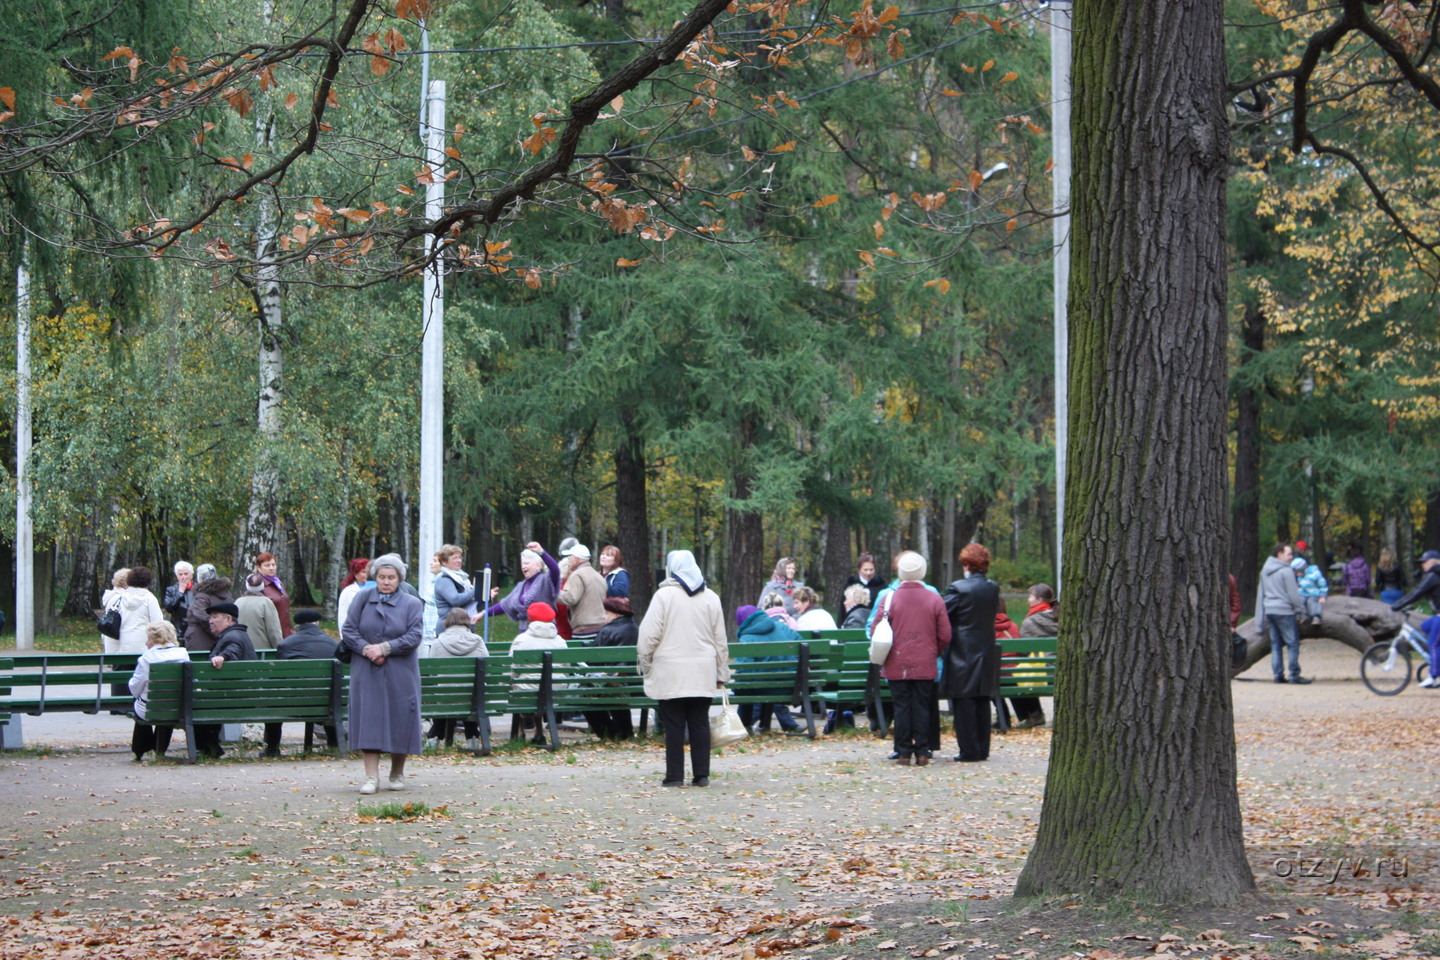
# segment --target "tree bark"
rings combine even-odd
[[[758,512],[726,506],[726,574],[722,599],[727,617],[727,626],[733,623],[734,611],[740,606],[752,603],[762,586],[767,582],[769,571],[764,564],[763,520]],[[733,501],[744,502],[750,498],[752,489],[746,455],[753,441],[757,426],[753,415],[742,418],[739,427],[740,450],[731,472],[730,496]]]
[[[825,515],[825,547],[822,556],[821,580],[824,588],[823,606],[831,610],[843,610],[843,584],[855,567],[855,558],[850,551],[850,530],[842,517],[832,510]]]
[[[639,435],[632,410],[622,409],[619,416],[624,432],[613,456],[616,476],[615,499],[617,528],[616,537],[630,580],[630,600],[637,619],[642,618],[654,589],[651,572],[654,566],[650,550],[650,532],[648,518],[647,478],[643,436]]]
[[[82,525],[77,541],[66,603],[62,613],[80,616],[91,616],[98,605],[97,582],[98,542],[95,536],[95,510]]]
[[[1133,3],[1128,0],[1078,0],[1074,10],[1074,188],[1070,305],[1070,432],[1065,523],[1066,599],[1061,608],[1055,731],[1038,835],[1016,888],[1016,896],[1106,901],[1119,897],[1165,903],[1232,904],[1252,894],[1254,884],[1243,846],[1228,665],[1226,447],[1226,314],[1225,176],[1228,153],[1221,0]]]
[[[1245,385],[1236,390],[1236,441],[1232,509],[1230,570],[1235,574],[1241,597],[1242,612],[1247,615],[1253,614],[1254,597],[1259,575],[1261,547],[1260,540],[1260,395],[1256,387]],[[1243,323],[1241,349],[1239,353],[1241,370],[1255,363],[1264,349],[1265,315],[1257,306],[1247,306]]]

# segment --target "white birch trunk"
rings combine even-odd
[[[250,501],[240,565],[243,570],[259,553],[274,552],[276,540],[279,479],[273,453],[280,433],[280,405],[283,395],[282,296],[278,267],[274,261],[278,228],[278,213],[273,196],[263,191],[259,195],[256,234],[256,259],[259,264],[254,290],[258,311],[259,336],[257,420],[259,448],[252,472]],[[261,156],[269,154],[273,138],[273,115],[269,108],[269,94],[262,94],[262,102],[256,106],[255,149]],[[273,2],[262,0],[263,29],[268,35],[274,16]]]

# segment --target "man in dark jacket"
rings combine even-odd
[[[207,634],[216,638],[212,648],[210,662],[217,670],[229,661],[258,659],[244,626],[236,622],[239,611],[235,604],[230,602],[215,602],[207,604]],[[218,758],[224,753],[219,740],[220,728],[219,724],[197,724],[193,727],[196,739],[196,750],[207,757]]]
[[[317,610],[301,609],[294,612],[293,621],[297,627],[294,633],[280,641],[277,647],[277,656],[281,659],[308,659],[329,660],[334,658],[337,646],[336,639],[325,633],[319,626],[321,615]],[[281,723],[266,723],[265,728],[265,756],[270,757],[279,757],[282,728]],[[335,726],[324,725],[328,747],[334,748],[339,743]]]
[[[1434,612],[1440,615],[1440,551],[1428,550],[1420,556],[1422,574],[1415,587],[1392,606],[1393,610],[1399,612],[1424,599],[1428,599]],[[1423,687],[1440,686],[1435,677],[1436,657],[1440,655],[1440,616],[1432,616],[1421,625],[1430,640],[1431,665],[1430,676],[1419,684]]]
[[[228,661],[252,661],[258,658],[245,626],[237,621],[239,610],[234,602],[210,604],[208,611],[209,630],[216,638],[211,654],[210,661],[212,666],[219,669]]]

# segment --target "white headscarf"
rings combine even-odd
[[[667,571],[669,576],[677,581],[688,594],[693,596],[705,588],[705,580],[690,550],[674,550],[667,555]]]

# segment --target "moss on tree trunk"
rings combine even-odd
[[[1224,200],[1227,142],[1221,0],[1080,0],[1075,6],[1073,265],[1070,292],[1070,438],[1055,736],[1038,837],[1015,891],[1019,897],[1137,898],[1161,902],[1236,902],[1254,889],[1242,844],[1227,655],[1226,287]]]

